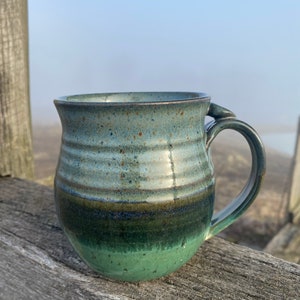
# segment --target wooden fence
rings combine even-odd
[[[289,213],[291,222],[295,224],[299,224],[300,226],[300,118],[299,116],[298,122],[298,126],[297,135],[294,154],[291,171],[291,182],[289,194]]]
[[[0,108],[0,176],[16,176],[24,178],[33,178],[32,132],[31,129],[31,118],[29,100],[29,83],[28,50],[28,35],[27,0],[1,0],[0,9]]]

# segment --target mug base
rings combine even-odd
[[[84,242],[80,241],[70,233],[65,232],[73,246],[81,258],[91,269],[106,277],[120,281],[136,282],[156,279],[169,274],[177,270],[190,259],[196,252],[202,243],[204,238],[203,237],[191,239],[183,242],[179,245],[167,248],[157,247],[152,247],[152,249],[146,249],[124,252],[120,252],[115,249],[106,249],[88,242]]]

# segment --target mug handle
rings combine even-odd
[[[222,210],[220,212],[213,214],[208,234],[206,238],[207,239],[217,234],[231,224],[246,211],[246,210],[252,203],[257,195],[260,188],[266,167],[264,147],[256,131],[246,123],[237,119],[233,113],[229,110],[213,103],[211,103],[207,115],[215,119],[206,125],[206,134],[207,132],[206,146],[207,152],[212,142],[219,133],[225,129],[231,129],[236,131],[243,135],[247,141],[251,151],[252,161],[252,166],[249,178],[245,186],[239,195],[229,204]]]

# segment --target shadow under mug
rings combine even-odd
[[[210,102],[210,97],[203,93],[174,92],[116,93],[78,95],[62,97],[54,100],[63,128],[61,148],[55,179],[55,197],[57,212],[61,226],[75,250],[91,268],[107,277],[125,281],[142,281],[157,278],[173,272],[189,260],[205,240],[215,235],[232,223],[246,210],[256,197],[265,171],[265,157],[263,145],[255,130],[244,122],[237,119],[231,111]],[[216,135],[224,129],[232,129],[242,134],[248,142],[252,157],[252,168],[248,181],[240,194],[226,207],[218,213],[214,214],[215,183],[213,165],[210,157],[209,148]],[[211,116],[214,120],[205,125],[205,116]]]

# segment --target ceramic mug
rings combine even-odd
[[[119,93],[78,95],[62,97],[54,100],[63,127],[61,150],[55,178],[55,197],[57,211],[61,226],[77,253],[91,268],[108,277],[126,281],[140,281],[154,279],[173,272],[189,260],[205,240],[215,235],[232,223],[246,210],[256,197],[265,171],[265,158],[263,146],[255,130],[245,123],[237,119],[231,111],[210,102],[210,97],[203,93],[175,92]],[[209,151],[211,143],[218,133],[225,129],[232,129],[242,134],[249,144],[252,155],[252,169],[249,179],[241,193],[223,210],[213,215],[215,192],[214,170]],[[205,126],[205,116],[215,119]]]

